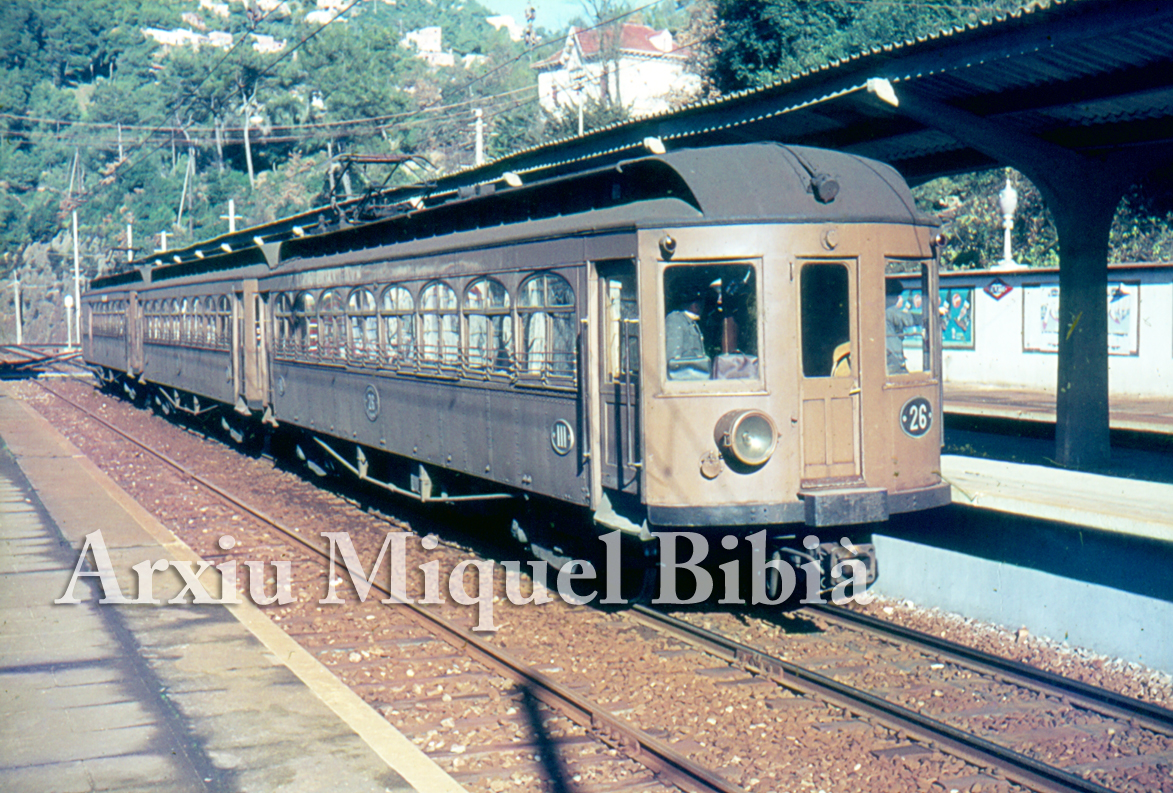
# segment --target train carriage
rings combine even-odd
[[[854,554],[876,569],[867,528],[893,514],[947,504],[950,488],[939,477],[940,354],[935,315],[902,303],[901,291],[936,294],[935,221],[917,212],[907,187],[892,168],[851,155],[774,144],[746,144],[635,158],[610,167],[424,196],[376,220],[349,225],[312,215],[156,256],[128,272],[97,280],[83,299],[90,319],[84,353],[106,380],[156,388],[169,407],[198,413],[217,407],[230,418],[300,427],[314,440],[302,451],[419,500],[516,498],[557,511],[573,507],[589,515],[601,532],[616,529],[646,540],[658,528],[747,536],[765,530],[773,555],[819,561],[829,581],[833,562]],[[857,546],[803,547],[804,527],[844,526],[833,537],[856,535]]]

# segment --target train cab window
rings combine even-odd
[[[292,333],[293,341],[301,357],[314,358],[319,354],[320,339],[319,326],[317,314],[317,303],[313,293],[303,292],[298,295],[293,304],[292,321]]]
[[[400,286],[390,286],[383,292],[381,312],[384,318],[386,345],[385,356],[387,363],[396,366],[409,365],[413,360],[414,334],[414,302],[410,290]]]
[[[426,286],[421,294],[420,305],[422,340],[420,351],[420,357],[423,362],[454,364],[458,362],[460,350],[460,338],[456,292],[448,285],[440,282],[436,282]]]
[[[473,283],[467,288],[465,298],[465,313],[467,321],[468,337],[467,363],[470,368],[492,371],[496,373],[507,374],[512,371],[513,357],[512,330],[513,320],[510,310],[510,299],[508,291],[503,285],[494,279],[484,278]]]
[[[378,359],[378,319],[375,298],[371,291],[364,289],[357,289],[350,294],[347,307],[347,312],[350,322],[350,349],[352,360],[357,363],[367,362],[376,363]]]
[[[924,297],[927,293],[928,269],[917,261],[889,261],[886,266],[885,293],[885,330],[887,375],[894,376],[924,372],[931,370],[929,338],[925,328],[931,324],[931,310],[948,311],[947,307],[937,307]]]
[[[851,375],[850,348],[850,314],[849,273],[847,267],[839,263],[808,263],[802,266],[800,286],[803,376],[809,378],[839,376],[844,377]]]
[[[757,307],[757,287],[753,266],[741,263],[722,265],[678,265],[666,268],[664,275],[665,315],[665,356],[668,379],[676,381],[759,379]]]
[[[336,359],[345,360],[347,356],[345,310],[342,296],[337,291],[328,290],[322,294],[319,304],[319,318],[321,325],[321,357],[328,359]]]
[[[575,295],[572,287],[563,277],[552,273],[542,273],[529,278],[520,286],[518,304],[524,343],[524,362],[522,368],[522,375],[547,380],[573,382],[576,374],[577,330],[575,316]]]

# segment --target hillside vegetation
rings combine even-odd
[[[356,193],[387,178],[390,169],[356,171],[332,185],[327,160],[344,152],[410,154],[421,158],[389,175],[403,182],[474,162],[474,108],[483,110],[486,154],[491,157],[571,132],[571,121],[547,117],[539,107],[533,63],[554,53],[562,40],[532,26],[520,42],[485,21],[492,13],[473,0],[358,0],[335,11],[316,10],[314,2],[157,0],[4,0],[0,13],[0,276],[16,271],[29,283],[30,325],[52,324],[63,273],[73,265],[66,233],[76,210],[83,243],[83,271],[88,278],[126,258],[128,225],[139,256],[154,251],[166,231],[170,248],[226,232],[228,202],[234,202],[240,228],[319,206],[331,191]],[[634,7],[612,0],[585,1],[582,25],[615,19],[671,28],[711,96],[757,86],[836,59],[980,20],[1018,5],[1012,0],[976,5],[946,0],[931,3],[774,0],[701,0]],[[917,188],[918,201],[946,217],[954,238],[950,266],[982,266],[1001,258],[1001,233],[995,198],[1006,175],[996,172],[942,180]],[[1170,190],[1141,186],[1123,202],[1113,233],[1113,259],[1166,260],[1173,240]],[[1041,200],[1027,181],[1014,175],[1021,196],[1015,240],[1016,257],[1030,265],[1054,265],[1057,260],[1054,231]],[[407,34],[429,26],[442,28],[442,49],[453,65],[431,64],[404,42]],[[623,107],[591,107],[587,127],[623,118]],[[189,31],[187,44],[174,39],[175,31]],[[11,290],[0,310],[11,310]]]

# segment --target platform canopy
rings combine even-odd
[[[455,187],[500,178],[507,172],[526,179],[645,154],[651,149],[769,140],[831,148],[871,157],[893,165],[914,185],[941,176],[1009,165],[1024,173],[1040,190],[1056,222],[1060,246],[1061,322],[1057,392],[1057,461],[1070,467],[1096,468],[1109,457],[1106,293],[1108,237],[1112,217],[1126,190],[1140,180],[1167,179],[1173,158],[1173,3],[1150,0],[1055,0],[964,28],[950,29],[925,39],[894,44],[779,81],[775,84],[612,126],[517,153],[440,179],[438,187]]]

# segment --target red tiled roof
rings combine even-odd
[[[685,48],[678,49],[669,32],[635,24],[624,24],[621,29],[621,34],[619,47],[620,51],[641,55],[682,58],[688,57],[689,51]],[[584,57],[587,61],[599,53],[604,30],[600,28],[582,30],[572,27],[567,34],[567,46],[572,39],[576,39]],[[564,46],[563,50],[536,64],[535,68],[556,65],[563,61],[567,47]]]

